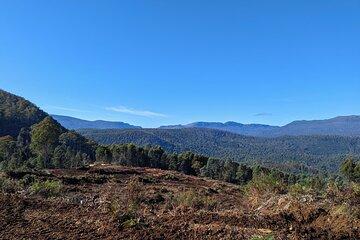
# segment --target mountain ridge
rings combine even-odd
[[[141,128],[140,126],[136,126],[128,124],[128,123],[117,121],[113,121],[97,120],[91,121],[73,117],[69,116],[58,115],[52,114],[51,116],[60,123],[60,124],[68,129],[76,130],[79,129],[89,129],[87,128],[94,129],[120,129]]]
[[[196,128],[201,128],[221,130],[247,136],[264,137],[294,136],[311,135],[327,135],[350,136],[360,136],[360,115],[349,115],[347,116],[339,116],[327,119],[317,120],[296,120],[285,125],[279,126],[256,123],[244,124],[233,121],[221,122],[210,122],[202,121],[185,124],[168,125],[164,125],[155,129],[173,129]],[[143,127],[119,121],[94,120],[94,121],[86,120],[69,116],[58,115],[52,114],[51,116],[66,128],[74,130],[85,129],[139,129]]]
[[[360,116],[356,115],[350,115],[348,116],[338,116],[333,118],[320,120],[297,120],[283,126],[277,126],[262,124],[245,124],[229,121],[224,123],[218,122],[196,122],[183,125],[171,125],[158,127],[161,129],[172,129],[195,128],[204,128],[221,130],[239,134],[248,136],[265,137],[291,136],[312,135],[328,135],[351,136],[360,136]]]

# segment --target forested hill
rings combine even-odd
[[[305,120],[297,121],[292,122],[284,126],[274,126],[259,124],[243,124],[235,122],[227,122],[223,123],[219,122],[197,122],[184,125],[172,125],[159,127],[162,129],[172,129],[195,128],[204,128],[222,130],[243,135],[252,136],[267,137],[290,136],[315,135],[328,135],[351,136],[360,136],[360,116],[340,116],[334,118],[322,120],[313,120],[309,121]]]
[[[102,120],[90,121],[76,118],[67,116],[55,115],[50,115],[63,126],[68,129],[76,130],[77,129],[86,129],[90,128],[97,129],[124,129],[137,128],[141,128],[141,127],[128,124],[129,123],[120,122],[106,121]]]
[[[168,151],[175,152],[191,151],[196,153],[218,158],[229,159],[241,162],[267,162],[271,164],[277,164],[281,163],[292,164],[296,164],[300,163],[319,168],[325,168],[336,171],[344,156],[349,154],[357,156],[360,156],[360,138],[356,138],[335,136],[292,136],[272,138],[262,138],[252,137],[235,134],[229,132],[210,129],[188,128],[183,129],[143,129],[121,130],[92,130],[88,129],[78,131],[83,135],[96,141],[103,144],[126,143],[134,143],[138,145],[159,145]]]
[[[329,119],[322,120],[318,120],[306,121],[305,120],[299,121],[295,121],[282,127],[274,132],[273,136],[288,135],[328,135],[351,136],[360,136],[360,116],[353,115],[355,116],[341,116]]]
[[[19,134],[21,128],[25,127],[29,127],[34,124],[39,122],[44,119],[48,115],[37,107],[37,106],[21,97],[12,94],[0,89],[0,136],[9,135],[15,137]]]
[[[30,102],[21,97],[12,94],[0,89],[0,171],[21,168],[28,168],[75,167],[95,161],[95,149],[97,145],[89,141],[79,134],[73,131],[69,131],[47,114]]]

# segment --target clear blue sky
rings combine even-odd
[[[0,88],[25,97],[50,113],[67,115],[88,119],[118,120],[148,127],[197,121],[235,121],[245,123],[253,122],[282,125],[296,119],[320,119],[341,115],[360,114],[360,0],[294,0],[290,1],[226,0],[143,0],[94,1],[88,0],[0,1]]]

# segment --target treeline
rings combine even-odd
[[[167,153],[160,147],[139,147],[133,144],[117,144],[119,145],[99,146],[96,150],[96,162],[102,162],[111,163],[137,167],[145,167],[158,168],[166,170],[171,170],[181,172],[188,175],[201,176],[236,184],[245,184],[253,179],[254,174],[264,174],[273,176],[273,177],[282,181],[287,184],[295,183],[298,179],[295,174],[287,174],[275,169],[270,169],[259,166],[252,167],[229,160],[223,160],[214,158],[210,158],[202,155],[195,154],[191,152],[186,152],[179,154],[171,154]]]
[[[136,167],[148,167],[181,172],[188,175],[201,176],[236,184],[246,184],[258,176],[266,177],[268,181],[276,182],[285,186],[291,185],[299,183],[314,186],[318,188],[324,187],[328,181],[336,181],[340,184],[345,180],[342,175],[349,181],[360,182],[360,160],[349,156],[341,165],[341,170],[335,174],[319,173],[314,175],[305,173],[297,174],[286,173],[275,168],[269,168],[258,165],[250,166],[229,160],[225,160],[208,157],[190,152],[186,152],[179,154],[165,152],[160,146],[152,147],[148,146],[144,147],[140,147],[131,143],[129,144],[116,144],[107,146],[99,145],[96,150],[96,161]]]

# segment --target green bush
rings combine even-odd
[[[32,193],[34,194],[38,194],[42,195],[46,197],[51,197],[59,195],[61,191],[62,187],[62,185],[60,181],[52,180],[48,180],[44,182],[41,182],[37,181],[32,184],[30,188]]]
[[[268,236],[254,236],[250,239],[253,240],[275,240],[274,236],[270,235],[266,235]]]
[[[20,186],[19,186],[18,182],[15,181],[5,177],[0,177],[0,191],[4,193],[14,193],[19,190],[20,190]]]
[[[205,208],[210,210],[215,208],[217,204],[217,203],[212,197],[208,196],[203,196],[199,194],[193,190],[189,190],[184,192],[180,192],[173,197],[173,202],[174,200],[175,205],[188,207],[200,209],[201,208]]]
[[[288,187],[290,194],[296,195],[307,194],[321,194],[326,193],[328,187],[329,188],[333,188],[336,186],[329,186],[334,183],[331,182],[333,181],[327,181],[326,183],[325,179],[318,176],[312,176],[314,177],[305,176],[307,177],[302,177],[298,182]]]
[[[28,187],[29,186],[35,182],[35,177],[33,175],[27,174],[24,176],[23,176],[21,180],[20,179],[20,183],[25,187]]]
[[[297,196],[307,194],[312,190],[310,185],[299,183],[295,183],[297,184],[290,185],[288,188],[289,193],[292,195]]]
[[[246,186],[245,188],[246,192],[250,192],[254,190],[259,193],[270,192],[279,193],[283,193],[287,191],[286,186],[286,185],[281,179],[277,179],[277,178],[270,174],[259,174],[261,175],[256,175]]]

